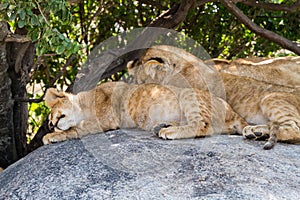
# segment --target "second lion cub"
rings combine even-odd
[[[138,85],[128,84],[121,82],[109,82],[100,85],[96,89],[74,95],[63,92],[59,92],[55,89],[48,89],[45,97],[46,105],[51,108],[51,112],[49,116],[50,127],[56,131],[46,135],[43,139],[44,144],[47,144],[73,138],[79,138],[87,134],[120,128],[139,128],[157,133],[159,137],[166,139],[175,139],[208,136],[214,133],[237,133],[241,134],[243,129],[247,124],[240,116],[236,114],[226,102],[220,98],[213,96],[208,92],[197,89],[187,88],[179,88],[171,86],[165,86],[154,84],[146,84]]]

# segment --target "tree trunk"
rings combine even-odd
[[[6,47],[5,38],[8,33],[7,27],[6,23],[0,23],[0,167],[7,167],[11,163],[17,159],[17,154],[15,146],[15,139],[13,136],[14,129],[13,122],[13,103],[11,89],[11,80],[7,72],[8,68],[8,64],[6,58]]]
[[[34,44],[30,43],[23,35],[27,33],[22,30],[16,30],[16,34],[14,35],[9,32],[6,22],[0,22],[0,145],[0,167],[5,167],[9,165],[26,154],[26,137],[28,114],[28,104],[19,100],[27,98],[26,86],[29,80],[29,74],[34,58],[35,53],[34,50]]]

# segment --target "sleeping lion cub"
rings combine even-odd
[[[201,89],[207,89],[213,93],[227,101],[234,111],[246,120],[252,126],[246,126],[243,131],[243,135],[247,138],[252,139],[269,139],[263,148],[268,149],[273,147],[277,140],[285,142],[296,143],[300,143],[300,90],[296,87],[289,87],[287,81],[283,81],[282,84],[272,84],[270,80],[277,81],[276,73],[271,73],[274,75],[265,75],[268,82],[261,81],[248,77],[235,75],[221,72],[219,74],[214,67],[210,65],[206,65],[203,61],[182,49],[170,46],[161,45],[152,47],[146,51],[145,55],[138,60],[129,62],[127,66],[129,74],[134,78],[134,82],[139,84],[144,83],[154,83],[166,85],[173,85],[185,87],[193,87]],[[294,82],[288,82],[293,86],[298,84]],[[252,76],[255,76],[256,71],[252,70]],[[225,91],[225,96],[222,95],[222,87]],[[264,74],[262,72],[259,77],[263,79]],[[276,69],[275,65],[272,69]]]
[[[161,85],[151,84],[134,85],[121,82],[108,82],[96,87],[96,89],[84,92],[74,95],[63,92],[59,92],[53,88],[47,90],[45,97],[46,105],[51,108],[51,112],[49,116],[49,127],[55,131],[44,136],[43,143],[47,144],[74,138],[78,138],[91,133],[101,132],[112,129],[123,128],[133,128],[135,127],[154,132],[160,137],[166,139],[175,139],[208,136],[214,133],[237,133],[241,134],[242,130],[247,124],[242,118],[237,115],[225,101],[203,90],[188,88],[178,88],[171,86],[166,87]]]

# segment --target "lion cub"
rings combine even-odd
[[[247,121],[252,126],[246,126],[243,131],[243,135],[247,138],[252,139],[269,139],[263,148],[268,149],[272,148],[277,141],[293,143],[300,143],[300,90],[296,87],[289,87],[285,85],[289,81],[282,81],[282,84],[272,84],[271,79],[275,82],[282,77],[275,74],[273,70],[265,70],[265,72],[271,74],[264,74],[258,71],[260,77],[265,76],[268,82],[261,81],[245,76],[239,76],[222,72],[218,73],[211,65],[207,65],[200,59],[182,49],[170,46],[162,45],[152,47],[146,51],[145,55],[138,60],[129,62],[127,66],[129,74],[133,77],[135,83],[152,83],[181,86],[183,87],[208,88],[211,92],[227,101],[234,111]],[[252,70],[252,76],[256,76],[256,71]],[[296,86],[296,82],[289,82],[292,86]],[[221,96],[223,87],[225,95]],[[183,82],[188,84],[182,84]]]
[[[237,133],[241,134],[243,129],[247,124],[240,116],[236,114],[226,102],[220,98],[211,95],[209,92],[197,89],[187,88],[179,88],[171,86],[165,86],[154,84],[148,84],[136,85],[119,82],[108,82],[96,87],[95,89],[74,95],[63,92],[59,92],[52,88],[47,91],[45,97],[46,104],[51,110],[49,117],[49,128],[56,131],[46,135],[43,139],[44,144],[62,141],[74,138],[79,138],[87,134],[106,131],[112,129],[137,127],[149,131],[153,131],[160,137],[166,139],[175,139],[208,136],[214,133],[225,133],[232,134]]]
[[[276,85],[280,85],[288,87],[300,88],[300,56],[296,57],[290,56],[285,57],[271,58],[261,58],[263,57],[238,59],[230,61],[223,59],[213,59],[205,61],[205,63],[214,67],[219,71],[236,75],[240,76],[249,77],[257,80],[262,81]]]

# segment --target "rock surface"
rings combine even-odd
[[[169,141],[161,140],[149,133],[136,130],[118,130],[101,134],[91,135],[79,140],[73,140],[41,147],[0,173],[0,199],[148,199],[250,199],[300,199],[300,145],[277,144],[274,149],[267,151],[262,149],[263,142],[245,140],[240,136],[219,135],[207,138]]]

